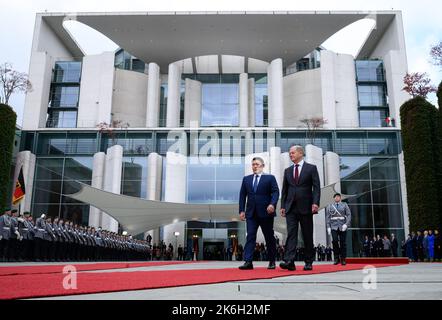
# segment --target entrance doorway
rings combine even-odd
[[[206,260],[224,260],[224,241],[204,241],[203,246],[203,259]]]

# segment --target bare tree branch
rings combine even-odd
[[[12,69],[12,64],[8,63],[3,63],[5,64],[0,65],[0,82],[1,86],[0,95],[0,103],[8,104],[10,98],[12,94],[20,92],[24,93],[32,91],[32,86],[27,74],[16,71]]]

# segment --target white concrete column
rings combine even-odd
[[[160,94],[160,88],[161,84],[160,77],[160,70],[159,66],[155,63],[149,63],[148,68],[148,78],[147,99],[146,122],[146,127],[150,128],[154,127],[158,127],[159,123]]]
[[[187,157],[181,154],[171,152],[167,152],[166,157],[165,187],[165,202],[186,203],[187,187]],[[164,235],[164,240],[167,246],[171,242],[175,251],[176,249],[175,241],[178,240],[178,244],[185,245],[184,237],[185,235],[185,222],[181,222],[179,215],[175,218],[177,222],[163,227]],[[175,231],[180,233],[177,240],[174,235]]]
[[[161,201],[162,181],[162,157],[156,153],[150,153],[148,157],[147,185],[147,199],[152,200]]]
[[[327,186],[336,183],[335,188],[336,192],[341,192],[340,175],[340,158],[338,154],[331,152],[327,152],[324,156],[324,181],[326,182],[323,184]]]
[[[104,176],[105,174],[106,154],[103,152],[94,153],[93,162],[92,178],[91,185],[93,188],[103,189]],[[89,225],[97,228],[101,225],[102,215],[102,211],[97,208],[90,206],[89,221]]]
[[[162,183],[162,168],[163,164],[162,157],[156,153],[150,153],[148,157],[148,165],[147,188],[147,199],[152,200],[161,201]],[[145,238],[148,232],[152,237],[152,244],[159,244],[159,235],[160,233],[158,227],[145,233]]]
[[[181,73],[180,69],[178,65],[174,63],[169,65],[168,74],[168,86],[167,109],[167,114],[166,127],[170,128],[179,127],[180,125],[180,97],[181,77]]]
[[[199,127],[200,125],[201,114],[202,98],[202,83],[198,81],[186,78],[185,81],[185,91],[184,114],[184,127],[188,127],[193,126]]]
[[[123,147],[119,145],[115,145],[107,149],[105,169],[104,182],[104,190],[113,193],[120,194],[121,188],[122,169]],[[105,213],[103,213],[102,218],[102,228],[114,232],[118,232],[118,223],[116,220]]]
[[[335,53],[331,51],[326,50],[322,50],[320,53],[321,64],[320,73],[321,81],[322,103],[323,117],[327,120],[327,124],[323,127],[330,128],[336,128],[336,108],[335,85],[335,62],[334,57]],[[344,127],[352,127],[351,119],[343,119],[340,124]],[[357,110],[357,105],[358,104],[354,105],[354,109]],[[356,88],[356,82],[354,77],[354,85]]]
[[[313,145],[307,144],[305,150],[305,162],[316,165],[318,172],[320,180],[321,189],[324,185],[324,170],[322,149]],[[326,245],[327,243],[326,231],[325,214],[325,209],[320,210],[318,214],[314,215],[313,221],[314,223],[314,242],[315,246],[319,244]]]
[[[410,98],[410,97],[406,92],[402,90],[403,84],[403,79],[407,72],[407,62],[406,58],[405,51],[391,50],[383,58],[384,62],[385,74],[387,84],[388,98],[389,109],[391,118],[395,119],[395,123],[396,127],[401,128],[400,119],[400,108],[402,104]]]
[[[90,128],[94,128],[98,124],[102,122],[111,123],[112,102],[114,85],[114,77],[115,71],[114,62],[115,56],[114,52],[106,52],[96,55],[88,55],[83,58],[81,77],[80,92],[77,122],[77,127]]]
[[[268,109],[269,127],[283,127],[284,123],[283,100],[283,64],[282,59],[278,58],[278,59],[273,60],[267,68],[268,78],[268,96],[269,102]]]
[[[249,125],[248,120],[249,122],[248,108],[249,110],[249,103],[248,94],[249,96],[248,88],[249,90],[248,74],[246,73],[241,73],[239,79],[239,126],[242,127],[248,127]]]
[[[25,99],[25,103],[23,117],[23,130],[35,130],[39,128],[45,128],[46,126],[47,111],[49,102],[50,88],[52,72],[55,62],[46,52],[33,52],[31,56],[29,71],[29,79],[32,84],[32,91],[27,92]]]
[[[410,233],[409,226],[409,218],[408,205],[407,194],[406,177],[405,173],[404,154],[402,151],[398,156],[399,168],[399,173],[401,185],[402,208],[403,212],[403,220],[404,226],[405,236],[409,234]]]
[[[281,167],[281,148],[279,147],[271,147],[270,150],[270,173],[275,176],[281,194],[282,188],[282,184],[283,172],[284,168]]]
[[[254,127],[256,123],[256,119],[255,100],[255,80],[256,79],[252,78],[248,80],[248,107],[249,109],[248,114],[249,118],[248,123],[249,127]]]
[[[16,163],[13,180],[13,186],[12,193],[15,189],[15,184],[18,178],[21,168],[23,168],[23,174],[25,193],[23,200],[21,200],[20,205],[13,206],[18,210],[20,206],[20,213],[27,211],[31,212],[31,203],[33,191],[33,185],[35,172],[36,156],[29,151],[22,151],[17,154],[16,159]]]

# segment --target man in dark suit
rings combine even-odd
[[[284,261],[280,265],[281,268],[292,271],[296,269],[294,262],[297,244],[298,234],[298,227],[300,224],[304,242],[304,259],[305,263],[304,270],[307,271],[312,270],[312,265],[314,258],[313,235],[313,215],[318,213],[320,201],[320,184],[319,175],[316,166],[305,162],[304,159],[304,149],[300,146],[292,146],[289,151],[290,160],[295,164],[285,169],[284,173],[280,213],[282,217],[286,217],[287,227],[286,251]]]
[[[276,244],[273,227],[276,207],[279,197],[279,189],[275,177],[269,174],[263,174],[264,162],[263,158],[255,157],[252,161],[252,166],[253,174],[244,177],[242,183],[239,198],[239,212],[241,221],[246,221],[247,233],[247,237],[244,252],[244,264],[238,268],[244,270],[248,270],[253,269],[253,255],[256,242],[256,238],[258,227],[260,227],[264,235],[267,247],[269,264],[267,269],[275,269]]]

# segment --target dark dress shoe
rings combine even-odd
[[[347,260],[343,259],[342,258],[341,265],[345,266],[346,265],[346,261]]]
[[[285,269],[291,271],[295,271],[296,269],[295,264],[292,262],[281,262],[279,266],[281,267],[279,268]]]
[[[313,270],[312,265],[311,263],[307,263],[309,264],[305,264],[304,269],[304,271],[309,271]]]
[[[251,270],[253,269],[253,265],[252,262],[250,262],[246,261],[243,265],[238,268],[241,270]]]
[[[276,266],[274,261],[270,261],[272,262],[269,262],[267,269],[274,270],[272,269],[276,269]]]
[[[340,259],[335,259],[334,261],[334,265],[338,265],[340,263]]]

